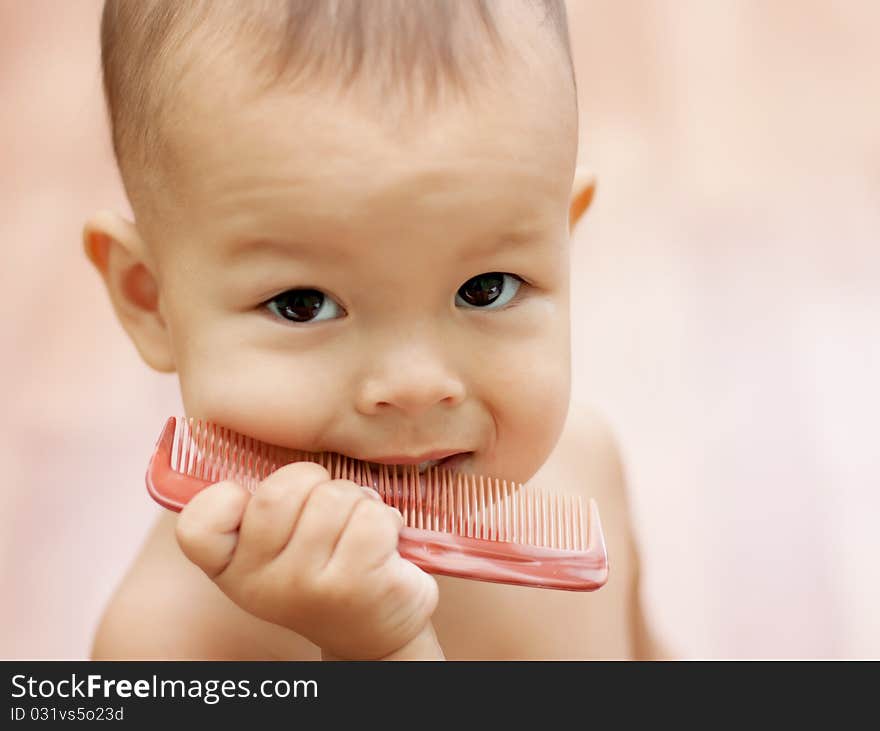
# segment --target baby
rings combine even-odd
[[[271,443],[315,452],[330,451],[375,462],[419,462],[447,454],[447,466],[597,498],[612,567],[609,582],[595,594],[545,590],[427,575],[395,551],[401,516],[352,482],[335,480],[316,463],[281,467],[252,494],[231,481],[208,486],[178,514],[164,512],[106,611],[95,636],[94,658],[317,659],[531,659],[658,656],[639,609],[637,555],[616,448],[602,422],[583,410],[570,410],[569,233],[593,196],[592,180],[576,171],[578,132],[576,92],[563,0],[386,0],[274,0],[239,2],[107,0],[101,26],[102,58],[114,147],[135,222],[104,210],[84,225],[84,249],[105,282],[118,318],[150,368],[178,373],[185,412]]]

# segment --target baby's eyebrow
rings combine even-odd
[[[520,249],[525,247],[540,240],[540,236],[534,232],[510,232],[493,239],[488,245],[482,246],[477,245],[469,247],[463,254],[464,259],[471,259],[482,258],[503,251],[508,251],[511,249]]]
[[[292,240],[287,241],[267,238],[255,238],[253,239],[241,239],[236,241],[228,247],[225,253],[226,258],[234,260],[239,259],[246,255],[257,254],[272,254],[300,259],[313,257],[326,258],[339,258],[347,253],[344,249],[329,242],[322,242],[318,244]]]
[[[347,248],[338,246],[329,241],[317,243],[307,243],[300,241],[265,238],[240,239],[229,246],[225,257],[234,260],[239,259],[246,255],[257,254],[273,254],[293,258],[318,258],[336,260],[347,255]],[[516,231],[492,237],[486,245],[472,244],[461,247],[459,251],[455,251],[456,258],[470,260],[487,257],[498,252],[523,248],[542,239],[541,235],[534,231]]]

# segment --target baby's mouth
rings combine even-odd
[[[419,474],[425,474],[426,471],[434,467],[439,467],[440,469],[453,470],[460,466],[473,452],[460,452],[438,460],[431,460],[420,463],[417,467]]]
[[[400,475],[407,473],[414,469],[421,475],[425,474],[430,470],[436,467],[440,469],[449,470],[454,470],[460,467],[473,453],[469,451],[455,453],[440,459],[429,460],[416,464],[393,463],[379,462],[365,462],[374,473],[381,473],[386,469],[389,475],[396,473]]]
[[[429,460],[416,464],[389,464],[373,462],[365,462],[371,474],[372,487],[378,490],[383,477],[388,480],[403,480],[405,476],[411,477],[415,471],[419,478],[420,491],[424,497],[428,479],[441,471],[450,472],[459,472],[466,465],[474,452],[468,451],[452,454],[440,459]]]

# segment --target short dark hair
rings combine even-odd
[[[422,89],[430,99],[441,85],[465,94],[487,50],[499,51],[504,45],[492,10],[497,0],[105,0],[101,22],[101,55],[104,87],[114,150],[126,187],[131,195],[130,174],[161,157],[163,124],[174,98],[174,85],[180,82],[197,46],[198,60],[209,60],[237,44],[252,43],[254,67],[266,87],[285,81],[290,83],[333,82],[345,88],[361,76],[366,65],[373,78],[384,77],[391,88]],[[540,24],[548,26],[570,67],[576,106],[576,91],[564,0],[521,0],[544,12]],[[216,41],[198,46],[195,39]]]

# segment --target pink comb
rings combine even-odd
[[[477,580],[545,588],[585,591],[595,590],[606,584],[609,567],[596,501],[590,499],[586,511],[580,496],[550,494],[527,485],[434,467],[421,476],[416,466],[375,465],[332,453],[311,453],[269,445],[204,421],[170,418],[166,422],[147,470],[146,483],[150,495],[162,506],[178,512],[197,492],[218,481],[232,479],[253,492],[261,481],[280,466],[297,461],[310,461],[323,465],[334,479],[346,479],[376,490],[385,503],[399,509],[406,522],[399,535],[398,552],[427,572]]]

